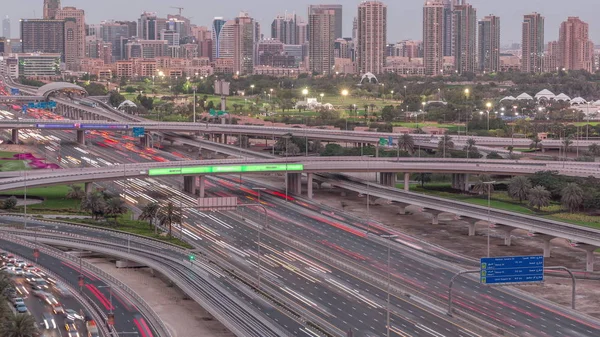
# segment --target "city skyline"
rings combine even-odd
[[[596,23],[592,14],[600,10],[600,2],[593,0],[576,0],[569,2],[574,10],[565,11],[563,2],[553,1],[545,2],[543,8],[539,4],[512,0],[505,0],[502,4],[481,0],[470,0],[470,4],[477,9],[478,20],[490,14],[501,17],[502,21],[501,44],[521,43],[521,26],[523,15],[536,11],[545,16],[545,41],[558,40],[558,26],[570,16],[579,16],[581,20],[589,23],[591,40],[600,44],[600,23]],[[203,26],[210,26],[215,16],[221,16],[227,19],[233,19],[242,11],[246,11],[259,22],[266,38],[270,36],[268,29],[274,18],[279,14],[295,12],[307,21],[308,4],[343,4],[343,37],[352,36],[352,21],[357,12],[358,5],[362,2],[358,0],[318,1],[296,1],[291,5],[272,0],[256,0],[250,9],[246,2],[234,0],[212,5],[210,11],[206,11],[202,4],[186,0],[181,0],[174,5],[186,7],[183,11],[184,16],[192,17],[192,23]],[[178,9],[170,8],[171,4],[156,0],[136,0],[125,2],[113,0],[107,0],[100,2],[91,2],[87,0],[62,0],[62,6],[74,6],[86,11],[86,23],[98,23],[104,20],[136,20],[144,10],[155,12],[164,18],[168,14],[176,14]],[[407,39],[422,40],[422,20],[416,17],[422,14],[423,0],[412,0],[408,2],[384,1],[387,6],[390,18],[396,18],[388,24],[388,44]],[[19,18],[42,18],[43,0],[24,0],[21,6],[4,7],[0,12],[0,16],[8,15],[11,19],[11,30],[14,34],[19,31]],[[115,11],[117,5],[121,10]]]

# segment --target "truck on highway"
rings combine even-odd
[[[87,336],[90,337],[99,337],[99,330],[94,320],[90,320],[86,322],[86,326],[88,334]]]

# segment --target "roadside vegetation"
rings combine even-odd
[[[8,274],[4,272],[0,272],[0,337],[39,337],[41,335],[35,324],[35,318],[31,315],[27,313],[23,314],[14,312],[10,306],[9,295],[15,291],[13,281]]]

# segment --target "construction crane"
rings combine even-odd
[[[171,6],[170,8],[178,9],[179,11],[179,16],[183,15],[182,14],[182,10],[186,8],[182,7]]]

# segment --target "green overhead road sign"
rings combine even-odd
[[[380,138],[379,141],[379,146],[384,146],[388,145],[388,140],[385,138]]]
[[[229,173],[267,172],[301,171],[305,170],[303,164],[257,164],[255,165],[238,165],[216,166],[177,167],[148,169],[148,176],[176,175],[208,174]]]
[[[210,115],[213,116],[221,116],[227,114],[227,112],[226,111],[222,111],[222,110],[217,111],[214,109],[210,109],[209,112]]]

